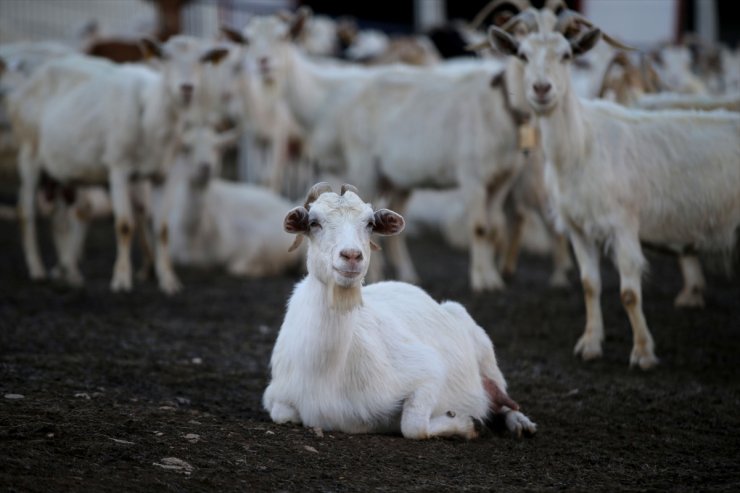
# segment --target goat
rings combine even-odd
[[[133,176],[152,176],[166,170],[170,161],[178,114],[187,108],[198,93],[203,65],[219,61],[228,51],[224,48],[203,48],[200,41],[186,37],[174,37],[163,46],[151,41],[144,44],[149,53],[162,62],[162,75],[146,67],[120,66],[87,57],[72,57],[46,63],[14,94],[11,103],[11,118],[22,142],[19,163],[21,182],[19,207],[26,258],[32,278],[42,278],[45,274],[36,245],[33,196],[42,170],[59,182],[70,183],[109,182],[115,218],[118,250],[111,287],[115,291],[132,289],[130,245],[134,224],[128,183]],[[166,206],[155,219],[156,237],[155,267],[161,289],[169,294],[181,287],[170,263],[167,246]],[[70,124],[69,117],[72,113],[79,116]]]
[[[498,366],[491,341],[460,304],[453,302],[438,303],[420,288],[402,282],[384,282],[361,287],[369,265],[372,246],[371,234],[398,235],[404,228],[403,217],[387,209],[374,210],[360,199],[354,186],[343,185],[341,195],[331,192],[328,183],[319,183],[309,191],[305,204],[289,211],[284,220],[285,231],[308,239],[307,276],[294,289],[271,358],[271,381],[263,396],[263,405],[276,423],[301,423],[305,426],[354,433],[401,432],[405,438],[420,439],[443,436],[477,437],[475,421],[485,419],[491,411],[504,414],[509,429],[517,434],[536,432],[536,425],[518,410],[518,405],[507,396],[505,380]]]
[[[296,265],[301,256],[287,252],[293,240],[279,227],[283,211],[292,206],[289,202],[268,189],[250,184],[234,183],[218,178],[221,149],[234,143],[235,137],[234,131],[217,134],[211,125],[195,122],[186,122],[178,140],[175,162],[169,174],[166,186],[172,188],[172,203],[169,221],[170,251],[173,261],[179,264],[203,266],[225,266],[229,273],[240,276],[255,277],[278,274]]]
[[[555,19],[545,11],[541,19],[555,24],[554,32],[533,33],[520,42],[501,29],[493,27],[489,30],[490,42],[505,53],[518,56],[524,63],[523,89],[530,107],[538,116],[547,163],[546,180],[559,222],[569,233],[580,269],[586,304],[586,328],[574,351],[585,359],[600,357],[604,335],[600,301],[601,283],[599,269],[600,246],[612,252],[621,278],[621,299],[633,329],[633,347],[629,363],[647,370],[657,364],[653,341],[642,310],[641,276],[646,264],[640,241],[682,249],[691,248],[728,251],[734,247],[740,219],[740,203],[737,192],[740,180],[740,115],[723,112],[706,113],[686,111],[648,112],[628,109],[610,102],[579,100],[573,92],[568,70],[572,57],[588,51],[603,35],[589,21],[568,9]],[[563,33],[585,25],[588,29],[576,38],[567,39]]]

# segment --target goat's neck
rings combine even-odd
[[[297,48],[291,46],[288,50],[285,85],[284,90],[288,106],[300,124],[307,129],[312,129],[320,118],[325,102],[335,90],[337,84],[327,77],[322,77],[319,72],[318,67],[304,56]]]
[[[301,322],[306,324],[302,333],[306,339],[305,344],[312,346],[312,353],[320,356],[315,362],[319,369],[324,369],[328,371],[341,371],[345,365],[352,345],[354,329],[357,325],[357,320],[360,315],[356,309],[361,303],[361,287],[346,289],[325,283],[315,276],[309,273],[300,292],[301,300],[292,300],[299,303],[301,314]],[[336,306],[339,301],[344,306]]]
[[[588,144],[589,133],[585,124],[582,105],[571,89],[567,88],[563,98],[549,114],[539,116],[539,123],[542,135],[545,158],[560,172],[566,172],[574,169],[580,165]]]

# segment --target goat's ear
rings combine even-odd
[[[245,46],[249,45],[249,41],[248,38],[238,31],[227,26],[221,26],[220,29],[222,34],[230,41]]]
[[[289,31],[289,38],[294,40],[298,38],[302,35],[305,28],[312,15],[312,10],[307,7],[301,7],[296,13],[291,23]]]
[[[229,53],[229,49],[224,47],[219,47],[217,48],[213,48],[204,53],[199,59],[201,63],[208,63],[217,64],[223,60]]]
[[[488,37],[490,45],[502,53],[508,55],[517,55],[519,48],[519,43],[507,32],[496,26],[491,26],[488,31]]]
[[[594,28],[584,33],[570,43],[574,56],[578,56],[584,54],[594,47],[601,37],[601,30]]]
[[[300,206],[289,211],[284,220],[284,230],[289,233],[294,234],[298,234],[305,233],[309,231],[308,211],[304,207]]]
[[[144,37],[139,42],[139,47],[143,54],[145,59],[165,59],[166,55],[162,46],[159,42],[149,37]]]
[[[401,215],[388,209],[380,209],[374,213],[374,223],[373,232],[380,235],[387,236],[397,235],[402,232],[405,226],[405,221]]]

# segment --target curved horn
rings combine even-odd
[[[548,9],[552,11],[557,15],[568,8],[565,0],[546,0],[546,1],[543,7],[544,9]]]
[[[340,195],[344,195],[346,191],[350,191],[354,193],[359,196],[359,192],[357,188],[354,186],[350,184],[343,184],[341,187],[341,191]]]
[[[597,27],[589,20],[579,13],[569,9],[566,9],[561,12],[555,25],[554,30],[563,33],[568,38],[573,36],[573,29],[578,30],[582,25],[591,28]],[[636,51],[636,48],[624,44],[607,34],[602,32],[602,38],[610,45],[615,48],[630,51]]]
[[[332,192],[332,189],[329,183],[325,182],[321,182],[312,186],[307,195],[306,200],[304,204],[304,208],[309,209],[310,205],[322,194],[328,192]]]
[[[530,8],[523,11],[508,21],[500,28],[510,33],[513,32],[517,25],[524,24],[529,32],[533,32],[538,31],[537,12],[536,10]]]
[[[508,4],[518,9],[517,13],[531,7],[529,0],[491,0],[474,18],[469,25],[470,29],[474,30],[478,29],[485,19],[496,9],[505,4]]]

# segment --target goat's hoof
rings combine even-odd
[[[580,355],[583,360],[586,361],[597,359],[601,357],[602,355],[601,341],[587,336],[583,335],[578,341],[574,349],[574,355]]]
[[[172,276],[164,279],[160,282],[160,288],[165,294],[172,295],[177,293],[182,290],[182,285],[176,277]]]
[[[529,419],[526,415],[518,411],[509,411],[506,415],[506,425],[509,430],[518,437],[521,438],[523,435],[528,436],[535,435],[537,428],[536,424]]]
[[[69,286],[75,288],[81,288],[84,284],[84,279],[82,275],[78,272],[71,271],[67,271],[64,276],[64,282]]]
[[[474,293],[481,293],[487,291],[499,291],[505,289],[505,285],[503,280],[498,275],[494,276],[484,276],[474,275],[471,280],[471,286]]]
[[[676,298],[673,305],[678,308],[704,308],[705,303],[702,291],[695,289],[691,289],[687,290],[682,290]]]
[[[657,365],[659,361],[652,350],[643,348],[644,349],[633,348],[630,358],[630,367],[639,366],[643,370],[648,370],[653,368]]]
[[[549,286],[555,288],[568,288],[570,285],[569,281],[567,277],[564,273],[554,273],[549,280]]]
[[[46,274],[45,269],[42,268],[38,269],[32,269],[30,272],[30,276],[31,280],[36,281],[42,281],[46,279]]]
[[[132,282],[130,276],[126,276],[116,275],[111,282],[111,290],[114,292],[130,292],[132,289]]]

